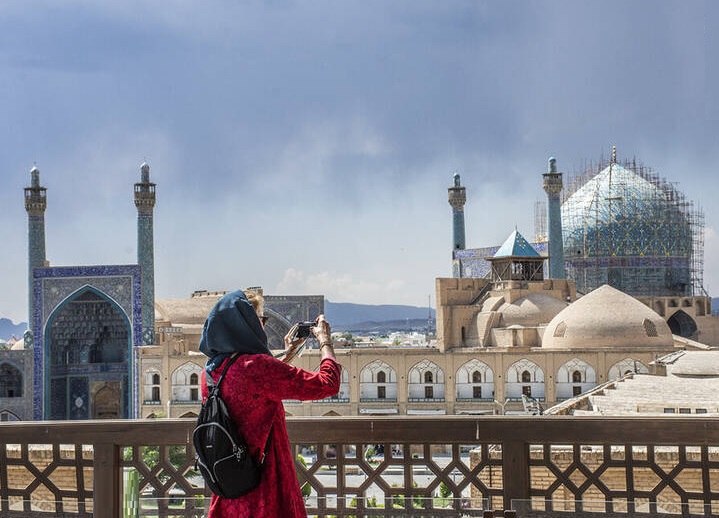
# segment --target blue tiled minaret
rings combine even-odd
[[[141,268],[143,345],[154,345],[154,247],[153,224],[153,211],[156,199],[155,190],[157,185],[150,182],[150,169],[148,164],[144,163],[141,166],[141,182],[134,184],[134,201],[138,211],[138,244],[137,248],[138,262]]]
[[[549,277],[557,279],[566,279],[563,245],[560,194],[563,188],[562,179],[562,173],[557,172],[556,159],[552,156],[549,160],[549,171],[543,174],[543,186],[548,198],[547,212],[548,220],[549,258]]]
[[[25,207],[28,214],[28,281],[29,285],[28,296],[28,327],[32,329],[33,321],[34,296],[33,283],[33,269],[45,267],[46,258],[44,213],[46,209],[46,188],[40,185],[40,171],[34,166],[31,171],[31,186],[24,188],[25,200]]]
[[[454,173],[454,183],[453,187],[448,188],[448,200],[452,208],[453,216],[453,250],[465,250],[465,233],[464,206],[466,202],[466,194],[465,187],[461,186],[459,173]]]

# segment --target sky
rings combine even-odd
[[[452,216],[446,193],[456,171],[467,189],[466,238],[468,248],[500,244],[516,228],[530,240],[534,232],[534,203],[545,198],[541,184],[549,156],[556,156],[559,172],[571,173],[617,148],[619,159],[635,157],[672,182],[705,212],[705,287],[711,295],[719,294],[719,99],[719,3],[709,0],[590,1],[278,0],[256,1],[10,0],[0,3],[0,234],[3,246],[0,281],[0,315],[18,322],[27,320],[27,219],[22,195],[35,165],[47,190],[46,255],[52,266],[137,263],[136,211],[132,196],[144,160],[158,189],[154,223],[156,298],[186,298],[195,290],[262,286],[266,294],[323,294],[329,301],[381,304],[435,305],[434,278],[451,276]]]

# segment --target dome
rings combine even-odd
[[[691,351],[686,352],[671,365],[670,370],[672,375],[684,377],[719,377],[719,351]]]
[[[669,182],[612,162],[572,194],[562,205],[562,221],[565,259],[569,277],[575,280],[578,291],[586,293],[604,284],[610,284],[631,295],[659,295],[672,296],[690,294],[691,286],[692,228],[688,205],[681,194]]]
[[[545,330],[541,347],[556,348],[603,348],[626,347],[673,347],[673,337],[668,325],[658,314],[634,298],[608,285],[604,285],[582,297],[555,316]]]
[[[508,327],[513,325],[526,326],[535,326],[548,323],[559,313],[567,307],[566,303],[548,295],[541,293],[531,293],[518,299],[511,304],[505,303],[497,310],[502,313],[504,325]]]
[[[203,325],[209,313],[220,297],[220,295],[215,296],[195,297],[188,299],[164,299],[155,301],[155,318],[159,321],[169,321],[172,325],[195,324]]]

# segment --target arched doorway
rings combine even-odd
[[[672,333],[687,338],[691,338],[697,333],[697,325],[692,317],[682,310],[677,310],[667,321],[668,324]]]
[[[130,418],[131,398],[129,383],[131,360],[131,328],[129,320],[117,304],[100,292],[88,286],[77,292],[57,308],[49,318],[45,333],[45,378],[44,415],[46,419]]]

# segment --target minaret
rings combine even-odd
[[[44,215],[46,208],[46,188],[40,185],[40,171],[34,166],[31,170],[31,186],[24,188],[25,200],[25,207],[28,214],[28,284],[29,288],[28,295],[28,328],[32,331],[34,321],[33,317],[34,307],[33,272],[34,268],[41,268],[45,266],[46,260],[45,235],[45,226]]]
[[[566,278],[563,249],[563,247],[560,194],[563,188],[562,179],[562,173],[557,172],[556,159],[552,156],[549,160],[549,171],[543,174],[543,187],[547,194],[548,201],[547,209],[549,249],[549,278],[562,279]]]
[[[466,193],[465,188],[460,185],[460,175],[456,172],[453,177],[454,181],[453,187],[448,188],[448,201],[452,207],[453,217],[453,250],[465,250],[465,233],[464,210],[464,206],[466,202]]]
[[[154,252],[153,219],[153,211],[155,204],[155,194],[156,184],[150,182],[150,169],[148,163],[142,163],[141,168],[141,181],[134,184],[134,201],[138,211],[138,244],[137,248],[138,262],[141,268],[143,345],[154,345],[154,340]]]

